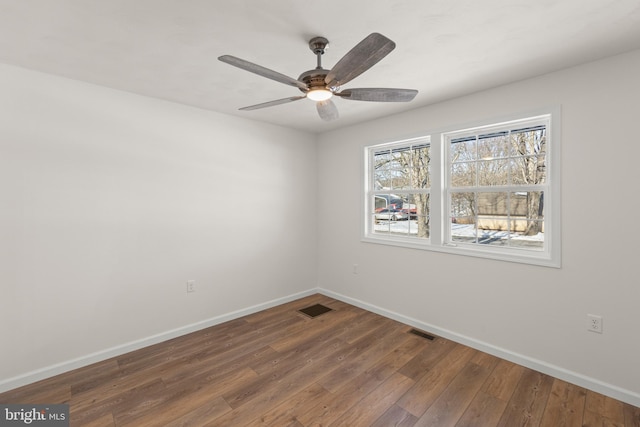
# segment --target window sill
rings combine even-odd
[[[513,249],[509,249],[508,253],[501,251],[497,248],[484,247],[480,250],[465,246],[461,246],[445,244],[439,245],[433,244],[428,240],[421,242],[413,238],[404,238],[397,236],[392,237],[386,236],[365,236],[360,239],[364,243],[380,244],[384,245],[437,252],[465,256],[489,259],[500,261],[520,263],[539,266],[555,268],[561,268],[560,260],[551,259],[546,252],[536,252],[526,251],[526,254],[521,253],[515,253]]]

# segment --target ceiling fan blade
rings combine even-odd
[[[307,90],[307,85],[303,82],[287,76],[278,72],[266,68],[242,59],[228,55],[224,55],[217,58],[221,61],[245,70],[276,81],[305,90]]]
[[[238,109],[245,111],[259,109],[274,106],[291,102],[306,98],[306,95],[291,97],[267,102],[250,106],[245,107]]]
[[[345,99],[363,101],[386,102],[408,102],[414,99],[418,92],[417,90],[409,89],[381,88],[359,88],[355,89],[348,89],[334,94]]]
[[[316,102],[316,107],[320,117],[322,120],[327,121],[337,120],[339,118],[339,114],[336,105],[330,100],[320,101]]]
[[[395,43],[386,37],[378,33],[372,33],[364,39],[339,60],[337,64],[330,70],[325,79],[325,83],[329,86],[339,86],[344,84],[366,71],[382,59],[395,48]]]

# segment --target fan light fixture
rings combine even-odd
[[[330,99],[333,95],[332,91],[325,89],[321,88],[319,89],[313,89],[307,92],[307,98],[308,98],[314,101],[324,101]]]

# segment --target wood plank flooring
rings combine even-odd
[[[1,394],[0,403],[65,403],[70,405],[71,426],[271,426],[282,427],[371,426],[375,427],[464,426],[551,426],[640,426],[640,409],[442,338],[431,340],[411,334],[408,326],[322,295],[315,295],[136,351]],[[334,310],[312,319],[296,311],[318,302]]]

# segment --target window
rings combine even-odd
[[[429,140],[426,138],[387,147],[381,147],[372,151],[372,190],[369,195],[371,208],[369,214],[373,233],[380,235],[399,236],[406,236],[424,238],[429,238],[429,212],[430,180],[429,170],[430,154]]]
[[[418,138],[366,147],[365,208],[364,241],[380,243],[558,267],[560,263],[559,202],[559,178],[557,171],[559,148],[558,125],[559,113],[554,111],[525,118],[429,133]]]

